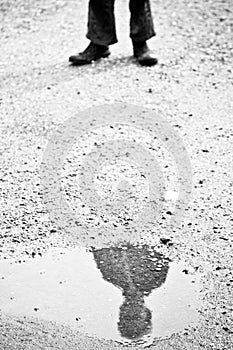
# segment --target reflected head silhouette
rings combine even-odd
[[[152,327],[152,321],[151,323],[152,313],[144,304],[143,298],[140,302],[137,298],[130,299],[126,298],[120,308],[120,313],[119,317],[118,328],[122,336],[129,339],[133,339],[140,338],[145,335],[149,333]]]
[[[169,266],[169,260],[152,248],[145,245],[141,246],[134,246],[130,244],[126,244],[125,246],[117,247],[105,248],[93,251],[95,261],[102,274],[104,279],[121,289],[124,297],[124,301],[120,308],[120,313],[119,317],[118,328],[122,336],[132,340],[143,336],[149,333],[152,327],[152,315],[150,310],[144,305],[144,297],[149,295],[153,289],[158,288],[165,282]]]

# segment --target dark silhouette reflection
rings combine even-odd
[[[137,339],[151,332],[152,324],[152,312],[144,305],[144,297],[149,295],[153,289],[159,288],[165,281],[169,267],[169,260],[161,254],[146,246],[135,246],[128,244],[124,246],[99,249],[100,250],[93,249],[94,258],[98,267],[102,274],[104,279],[121,289],[124,297],[124,301],[120,308],[120,312],[118,326],[121,335],[126,338],[131,339]]]

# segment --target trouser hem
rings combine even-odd
[[[109,40],[102,40],[98,38],[96,38],[91,35],[87,33],[86,37],[92,42],[97,45],[105,46],[109,46],[117,43],[118,42],[117,38]]]
[[[148,35],[141,37],[135,37],[134,35],[130,35],[131,40],[134,42],[143,42],[148,40],[151,39],[151,38],[156,36],[157,35],[154,31],[154,33],[152,33]]]

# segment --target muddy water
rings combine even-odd
[[[173,333],[182,331],[198,322],[198,308],[200,304],[198,294],[200,287],[197,277],[192,272],[187,273],[188,267],[181,262],[177,263],[170,261],[153,249],[145,246],[141,247],[134,247],[129,245],[121,248],[108,248],[96,250],[78,249],[69,250],[53,249],[45,256],[35,258],[21,264],[8,261],[0,261],[0,307],[3,313],[30,316],[45,320],[53,321],[71,326],[82,332],[101,338],[111,339],[123,343],[132,343],[149,344],[155,338],[168,336]]]

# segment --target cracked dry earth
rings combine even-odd
[[[116,12],[119,43],[113,47],[110,58],[85,67],[76,68],[68,66],[67,59],[70,54],[85,47],[87,43],[85,37],[87,4],[84,0],[58,1],[39,0],[13,1],[2,0],[0,4],[0,71],[1,165],[0,169],[1,211],[0,250],[0,290],[7,283],[8,273],[1,267],[10,262],[22,265],[38,257],[43,257],[52,248],[69,250],[74,245],[73,241],[65,236],[50,220],[44,204],[39,175],[41,161],[49,138],[54,130],[70,117],[87,108],[116,102],[131,103],[152,109],[165,118],[178,133],[186,148],[190,158],[193,174],[193,184],[192,197],[181,226],[171,234],[172,245],[163,245],[159,239],[166,236],[166,221],[162,223],[156,238],[150,237],[147,243],[153,246],[160,252],[173,260],[183,260],[188,268],[198,271],[201,280],[199,293],[201,301],[198,323],[194,326],[166,337],[156,339],[148,346],[153,350],[187,349],[230,350],[232,346],[232,281],[232,174],[233,52],[233,12],[231,0],[176,0],[152,0],[152,5],[157,36],[149,43],[156,51],[160,62],[156,67],[146,68],[139,67],[132,57],[132,50],[127,36],[129,15],[126,1],[116,1]],[[129,347],[110,339],[102,339],[82,332],[68,325],[47,320],[34,316],[5,312],[3,303],[0,307],[0,350],[75,349],[121,349]],[[142,345],[134,345],[134,349],[140,349]]]

